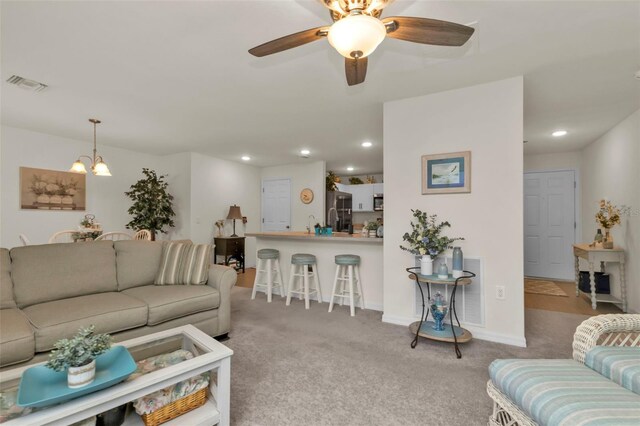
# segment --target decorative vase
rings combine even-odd
[[[463,276],[463,253],[460,247],[454,247],[453,251],[452,268],[452,278],[459,278]]]
[[[422,255],[421,258],[420,263],[421,271],[421,275],[433,275],[433,259],[428,255]]]
[[[594,242],[597,244],[601,244],[603,240],[603,236],[600,227],[599,229],[598,227],[597,232],[594,238]]]
[[[68,387],[71,388],[79,388],[87,385],[94,381],[95,377],[96,367],[96,363],[94,359],[90,363],[83,366],[77,367],[69,367],[67,375]]]
[[[440,292],[437,292],[433,299],[430,302],[430,307],[431,313],[434,319],[435,324],[432,328],[436,331],[444,331],[445,329],[443,323],[443,321],[448,311],[448,307],[445,299]]]
[[[448,268],[445,262],[444,261],[439,265],[438,270],[438,278],[441,279],[447,279],[448,277]]]
[[[73,197],[70,195],[66,195],[62,197],[61,202],[61,203],[65,205],[69,205],[73,204]]]
[[[62,202],[62,197],[58,195],[52,195],[51,194],[49,203],[51,204],[50,209],[55,210],[59,210],[63,207],[61,206]]]
[[[611,237],[609,229],[605,229],[605,234],[602,245],[604,249],[613,249],[614,245],[612,235]]]
[[[50,199],[49,195],[43,193],[43,194],[38,195],[37,199],[36,197],[36,202],[39,204],[38,209],[49,209],[49,207],[48,206],[44,206],[44,204],[49,204],[50,200]]]

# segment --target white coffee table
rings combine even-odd
[[[187,325],[118,343],[128,349],[136,361],[164,352],[182,348],[191,351],[195,358],[144,375],[131,381],[121,383],[106,389],[5,422],[2,426],[27,425],[68,425],[91,417],[194,376],[211,371],[211,378],[208,399],[205,405],[164,424],[169,426],[174,425],[230,425],[230,368],[233,351],[191,325]],[[18,382],[22,374],[31,365],[3,372],[0,379],[4,385],[10,382]],[[126,419],[124,425],[143,425],[142,419],[133,412]]]

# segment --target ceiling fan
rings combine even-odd
[[[402,40],[425,44],[444,46],[463,46],[474,32],[474,28],[455,23],[427,18],[405,17],[398,16],[380,19],[383,9],[394,0],[317,0],[329,9],[333,24],[310,29],[285,36],[260,45],[249,50],[250,54],[261,57],[293,48],[327,37],[329,42],[345,59],[345,69],[348,86],[356,85],[364,82],[366,76],[368,57],[387,36]]]

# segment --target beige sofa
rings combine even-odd
[[[98,333],[111,333],[119,341],[182,325],[192,324],[213,337],[224,335],[230,330],[230,292],[238,276],[232,268],[211,264],[207,285],[154,286],[153,282],[160,263],[162,243],[143,241],[98,241],[94,242],[38,245],[0,250],[0,367],[33,362],[44,359],[47,352],[51,350],[55,341],[73,335],[80,327],[94,324]]]

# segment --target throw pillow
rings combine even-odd
[[[170,242],[164,245],[160,267],[156,276],[154,284],[159,285],[187,285],[191,284],[198,285],[207,283],[211,246],[204,244],[191,244]]]

